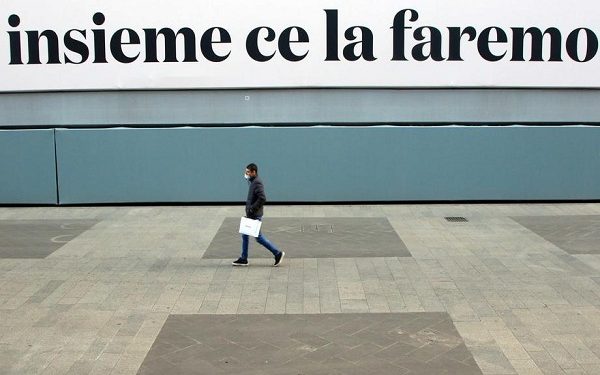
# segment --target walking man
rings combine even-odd
[[[266,196],[264,190],[264,186],[261,180],[258,176],[258,168],[256,164],[252,163],[246,167],[244,177],[249,183],[249,188],[245,211],[246,217],[257,220],[262,220],[263,212],[263,207],[266,201]],[[261,232],[257,238],[256,241],[270,251],[273,255],[275,260],[273,266],[279,266],[285,256],[285,252],[278,250],[275,245],[268,241]],[[232,263],[235,266],[248,266],[248,255],[249,235],[242,234],[242,250],[241,257]]]

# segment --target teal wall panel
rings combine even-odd
[[[1,178],[0,189],[0,204],[57,204],[55,156],[54,147],[54,130],[17,130],[6,131],[0,130],[0,174]]]
[[[60,200],[64,204],[142,202],[234,202],[245,200],[246,185],[242,177],[246,163],[256,162],[265,181],[269,201],[399,201],[432,200],[585,200],[600,199],[600,128],[591,126],[486,127],[482,126],[412,127],[388,126],[354,127],[267,127],[114,129],[56,129]]]

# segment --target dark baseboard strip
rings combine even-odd
[[[600,199],[592,200],[461,200],[453,201],[449,200],[419,201],[343,201],[335,202],[331,201],[295,202],[269,202],[267,206],[283,206],[294,205],[298,206],[319,205],[329,206],[362,205],[441,205],[468,204],[473,205],[484,204],[491,205],[512,204],[579,204],[600,203]],[[122,203],[105,203],[83,204],[62,204],[58,205],[48,204],[0,204],[0,207],[54,207],[58,206],[63,207],[124,207],[155,206],[175,207],[180,206],[236,206],[245,205],[244,201],[238,202],[144,202]]]

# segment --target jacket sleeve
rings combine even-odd
[[[254,194],[256,198],[251,206],[251,210],[253,214],[254,213],[258,211],[266,202],[266,196],[264,191],[264,187],[262,183],[256,185],[255,189]]]

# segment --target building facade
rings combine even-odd
[[[269,202],[435,201],[548,201],[598,200],[600,196],[600,82],[597,11],[565,13],[560,1],[551,1],[533,14],[527,1],[491,2],[485,6],[461,1],[453,5],[432,1],[398,5],[384,0],[376,10],[370,2],[353,0],[347,5],[310,1],[302,5],[262,0],[256,9],[230,1],[201,8],[197,2],[176,1],[172,8],[136,11],[109,0],[102,10],[81,4],[72,9],[35,10],[28,2],[9,1],[0,7],[7,22],[1,43],[0,126],[0,204],[49,204],[238,202],[244,199],[244,165],[255,162],[269,187]],[[591,2],[582,8],[598,7]]]

